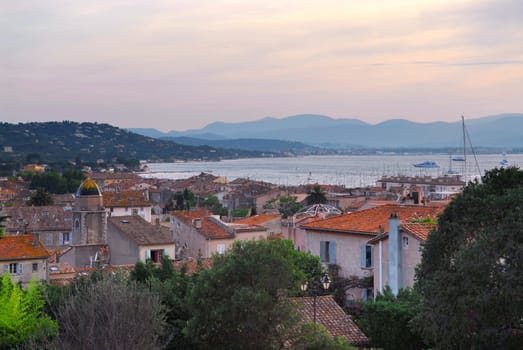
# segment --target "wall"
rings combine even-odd
[[[29,259],[27,260],[22,260],[4,261],[0,262],[1,270],[2,275],[5,269],[4,265],[14,263],[20,263],[24,266],[22,268],[23,274],[10,274],[11,281],[15,283],[21,282],[23,287],[26,287],[33,276],[37,281],[48,281],[48,259]],[[38,266],[38,270],[35,272],[32,271],[32,264],[37,262]]]

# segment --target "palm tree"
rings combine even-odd
[[[325,204],[327,202],[326,193],[322,190],[320,185],[315,185],[310,192],[309,191],[307,198],[306,196],[306,201],[307,205],[321,204]]]

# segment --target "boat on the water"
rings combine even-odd
[[[454,156],[453,158],[452,156],[452,161],[460,162],[464,162],[465,161],[465,157],[461,156]]]
[[[507,159],[506,158],[506,153],[503,153],[503,159],[499,162],[500,166],[505,166],[509,165],[509,163]]]
[[[432,161],[424,161],[424,162],[413,164],[414,167],[421,168],[439,168],[439,166],[436,162]]]

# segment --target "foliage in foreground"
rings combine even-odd
[[[411,329],[410,322],[417,312],[418,298],[414,291],[410,289],[402,289],[396,297],[388,287],[382,293],[378,293],[375,300],[370,299],[365,302],[358,318],[358,324],[362,329],[372,340],[374,346],[388,350],[401,349],[410,350],[423,349],[425,346],[420,336],[416,331]]]
[[[161,303],[160,297],[141,284],[129,280],[121,272],[114,275],[108,274],[96,280],[89,280],[74,286],[76,288],[58,309],[57,318],[60,328],[60,335],[58,340],[53,344],[54,348],[63,349],[160,349],[164,347],[166,307]]]
[[[10,280],[10,276],[7,273],[3,275],[0,290],[0,349],[10,349],[16,347],[21,347],[30,342],[37,344],[40,337],[51,338],[57,334],[57,324],[42,312],[44,302],[41,289],[36,282],[31,281],[26,292],[19,285],[14,283]]]
[[[437,231],[429,236],[422,254],[422,261],[417,272],[417,287],[421,296],[420,311],[415,321],[425,340],[436,349],[521,349],[523,340],[523,171],[513,167],[487,171],[481,183],[472,183],[449,204],[439,219]]]

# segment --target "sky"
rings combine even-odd
[[[277,118],[300,114],[319,114],[337,118],[357,118],[372,124],[395,118],[402,118],[419,122],[458,121],[462,113],[467,118],[523,111],[523,0],[468,1],[426,0],[363,1],[253,0],[102,0],[77,1],[65,0],[0,0],[0,121],[12,123],[64,120],[107,123],[124,128],[154,128],[165,131],[194,129],[219,121],[231,123],[256,120],[269,116]]]

